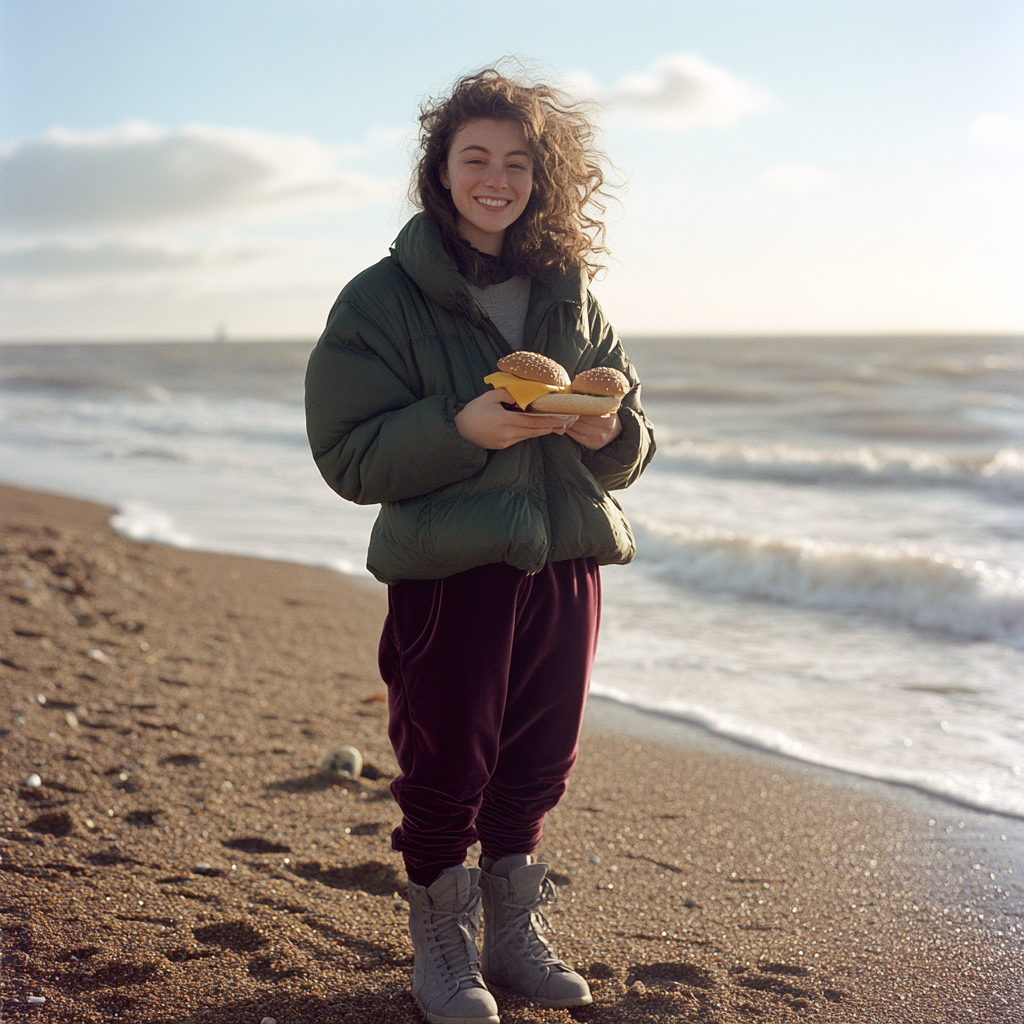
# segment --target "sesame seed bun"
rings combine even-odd
[[[630,384],[627,378],[618,370],[608,367],[597,367],[578,374],[572,381],[571,390],[575,393],[590,395],[623,397],[630,391]]]
[[[552,359],[534,352],[519,350],[500,358],[497,363],[499,370],[506,372],[525,380],[530,380],[557,387],[568,388],[571,380],[564,368]]]

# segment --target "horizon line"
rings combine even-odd
[[[1024,340],[1024,329],[1016,331],[970,330],[873,330],[727,331],[639,332],[620,332],[620,337],[627,341],[663,341],[705,339],[772,339],[829,338],[834,339],[909,338],[940,338]],[[194,336],[54,337],[0,338],[0,346],[80,344],[89,345],[139,344],[190,344],[203,345],[266,344],[316,344],[319,336],[264,336],[214,337],[198,335]]]

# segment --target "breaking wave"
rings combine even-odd
[[[680,584],[805,607],[868,612],[916,627],[943,631],[961,637],[1024,646],[1024,575],[978,560],[954,558],[912,547],[858,546],[807,540],[781,539],[722,531],[667,527],[641,520],[636,523],[640,537],[640,559],[661,578]]]
[[[672,469],[689,474],[816,484],[881,484],[900,487],[929,486],[951,486],[981,490],[1003,498],[1024,497],[1024,449],[1011,447],[979,455],[955,455],[918,451],[882,450],[865,447],[826,451],[783,444],[771,446],[729,445],[688,441],[668,445],[659,450],[658,469]]]

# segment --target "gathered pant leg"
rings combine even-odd
[[[600,613],[600,572],[591,558],[548,563],[536,576],[503,564],[486,565],[440,580],[401,582],[389,588],[389,612],[380,642],[379,665],[389,692],[389,734],[402,772],[390,787],[404,815],[392,838],[393,847],[402,852],[411,881],[428,885],[441,871],[464,860],[469,846],[478,838],[487,857],[534,851],[541,840],[544,815],[561,799],[576,756],[581,720],[595,651]]]

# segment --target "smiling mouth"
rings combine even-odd
[[[511,204],[511,200],[486,197],[475,197],[477,202],[489,208],[503,208]]]

